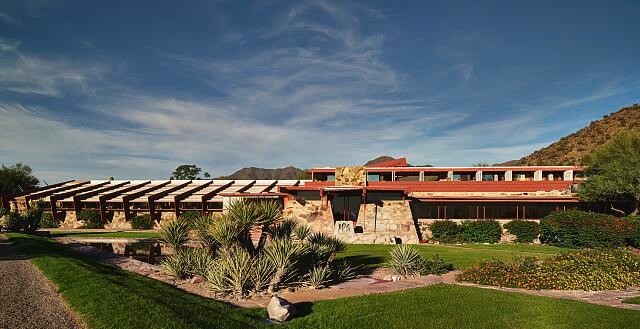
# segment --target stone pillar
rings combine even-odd
[[[447,174],[447,179],[449,180],[453,180],[453,171],[448,171]]]
[[[536,181],[542,181],[543,177],[542,172],[542,170],[536,170],[534,173],[534,175],[533,180]]]
[[[424,181],[424,171],[420,171],[419,176],[419,181]]]
[[[475,180],[478,181],[482,181],[483,179],[483,171],[477,171],[475,176]]]
[[[513,179],[513,172],[510,170],[509,170],[505,172],[505,181],[512,181]]]

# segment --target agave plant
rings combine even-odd
[[[314,289],[325,287],[331,282],[332,271],[329,265],[325,265],[323,266],[319,266],[313,267],[305,277],[307,285]]]
[[[188,235],[190,227],[188,222],[178,219],[161,224],[162,225],[159,234],[162,241],[172,246],[177,250],[181,249],[188,239]]]
[[[396,274],[401,275],[412,275],[419,274],[422,263],[422,258],[418,250],[410,245],[400,244],[393,248],[390,252],[390,260],[384,265],[391,270]]]

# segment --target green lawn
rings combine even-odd
[[[462,269],[475,265],[482,259],[487,259],[496,258],[508,261],[512,260],[514,256],[535,256],[543,258],[558,254],[569,249],[539,245],[517,244],[496,244],[492,245],[478,244],[466,244],[464,245],[422,245],[416,246],[424,256],[428,256],[437,254],[443,257],[447,261],[453,264],[456,269]],[[353,244],[347,246],[347,250],[337,255],[338,258],[344,258],[353,263],[363,265],[371,268],[380,266],[387,261],[389,251],[395,246],[391,245],[357,245]]]
[[[338,300],[322,301],[306,305],[305,311],[310,314],[293,320],[285,327],[298,328],[434,328],[442,329],[483,328],[507,329],[530,328],[536,329],[555,328],[581,328],[585,329],[628,328],[638,328],[640,324],[640,312],[613,308],[566,300],[554,299],[478,288],[449,285],[437,285],[424,288],[419,288],[397,293],[346,298]]]
[[[640,304],[640,296],[636,296],[638,297],[635,297],[623,300],[624,303],[635,304]]]
[[[572,301],[546,298],[463,286],[437,285],[397,293],[356,297],[295,305],[302,311],[300,316],[279,327],[284,328],[536,328],[633,328],[640,322],[640,312],[618,309]],[[220,302],[188,294],[161,282],[124,271],[88,256],[70,251],[50,239],[22,234],[8,234],[10,240],[38,266],[58,287],[64,299],[86,322],[90,328],[244,328],[267,327],[261,320],[266,313],[263,309],[237,309]],[[484,246],[449,247],[459,254],[451,255],[451,260],[458,259],[458,267],[467,262],[462,260],[467,253],[475,250],[497,254],[503,247]],[[438,252],[444,255],[439,246],[423,246],[422,250],[427,253]],[[552,249],[531,249],[540,254],[554,253]],[[349,246],[348,254],[358,255],[356,246]],[[518,247],[530,252],[527,246]]]
[[[159,234],[156,232],[150,232],[146,231],[140,232],[133,231],[111,232],[102,232],[80,231],[50,231],[51,237],[100,237],[123,238],[159,238]]]

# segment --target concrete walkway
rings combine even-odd
[[[55,290],[55,286],[45,278],[41,272],[25,256],[18,254],[4,236],[0,234],[0,328],[10,328],[14,329],[27,328],[85,328],[77,316],[68,308]]]

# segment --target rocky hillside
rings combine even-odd
[[[605,116],[602,119],[591,122],[588,126],[574,133],[564,137],[548,146],[538,150],[518,160],[514,160],[502,163],[496,165],[580,165],[588,154],[589,154],[597,147],[608,141],[610,137],[619,132],[635,129],[640,129],[640,104],[635,104]]]
[[[383,156],[378,157],[369,161],[364,164],[364,166],[370,166],[377,163],[386,162],[392,160],[396,160],[392,157],[383,155]]]
[[[283,168],[268,169],[266,168],[249,167],[243,168],[224,178],[237,180],[244,179],[299,179],[305,172],[301,169],[291,166]]]

